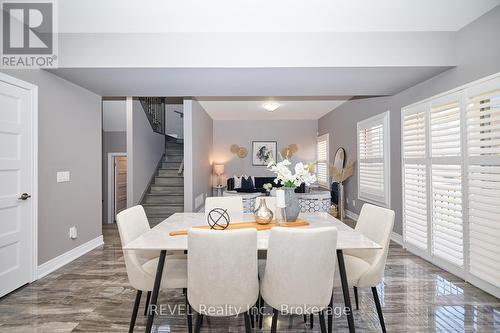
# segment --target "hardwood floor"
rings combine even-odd
[[[55,272],[0,299],[0,332],[14,333],[19,332],[127,332],[136,290],[127,287],[127,279],[117,229],[113,226],[103,226],[105,245],[87,254]],[[409,253],[396,244],[391,244],[384,281],[379,290],[388,332],[500,332],[500,301],[452,275]],[[370,289],[359,289],[360,310],[354,312],[357,332],[379,332],[380,328]],[[203,332],[244,332],[244,323],[242,318],[209,319],[204,321]],[[186,318],[181,314],[165,314],[155,319],[157,332],[187,332]],[[278,332],[319,332],[318,317],[312,330],[304,325],[302,316],[281,317],[278,326]],[[181,290],[160,294],[160,302],[174,309],[183,310],[184,299]],[[334,319],[334,332],[347,332],[347,326],[344,316]],[[343,307],[341,291],[336,289],[334,297],[336,307]],[[140,313],[135,332],[144,331],[145,319]],[[265,316],[264,331],[269,331],[271,322],[270,316]],[[146,300],[143,295],[141,308]]]

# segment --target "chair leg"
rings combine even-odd
[[[188,327],[188,333],[192,333],[193,332],[192,317],[192,309],[190,305],[186,293],[185,298],[186,308],[186,312]]]
[[[251,317],[248,311],[244,313],[245,330],[246,333],[251,333],[252,329],[250,323],[250,317]]]
[[[254,307],[250,308],[248,312],[250,320],[251,328],[253,329],[255,326],[255,310],[258,306],[258,301],[257,301]]]
[[[313,329],[314,325],[314,316],[311,312],[310,317],[310,328]]]
[[[147,294],[146,298],[146,302],[144,311],[144,315],[145,317],[148,313],[148,311],[151,295],[151,291],[148,291]]]
[[[136,320],[140,303],[142,292],[141,290],[137,290],[136,296],[133,309],[131,320],[129,328],[129,333],[133,333]]]
[[[324,313],[324,311],[320,311],[319,314],[319,321],[321,332],[322,333],[327,333],[325,322]]]
[[[273,309],[273,314],[271,328],[271,333],[276,333],[277,327],[277,322],[279,314],[279,311],[275,309]]]
[[[199,333],[200,332],[203,320],[203,315],[198,313],[196,318],[195,333]]]
[[[359,310],[359,306],[358,291],[357,287],[354,286],[354,288],[353,286],[355,299],[356,310]]]
[[[258,321],[258,325],[259,329],[262,329],[263,323],[263,319],[264,315],[263,310],[264,312],[264,301],[260,295],[259,300],[259,308]]]
[[[305,323],[307,323],[307,315],[303,315],[304,324]]]
[[[385,324],[381,306],[376,287],[371,287],[376,307],[380,323],[382,330],[382,332],[386,332]]]

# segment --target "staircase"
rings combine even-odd
[[[141,203],[145,210],[149,221],[152,226],[156,225],[174,213],[184,211],[184,189],[183,166],[183,140],[177,139],[166,135],[166,152],[162,162],[159,166],[146,194],[145,194]]]

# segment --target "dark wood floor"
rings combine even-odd
[[[91,252],[53,273],[0,299],[0,332],[51,332],[127,332],[135,291],[127,285],[127,279],[117,229],[106,225],[103,230],[106,245]],[[388,332],[500,332],[500,301],[454,276],[403,250],[399,245],[391,244],[384,281],[379,287]],[[380,329],[370,290],[360,290],[360,310],[354,312],[357,332],[378,332]],[[222,318],[205,321],[202,332],[243,332],[243,318]],[[157,318],[155,322],[157,332],[187,332],[185,316],[166,314]],[[280,332],[319,332],[318,324],[312,329],[304,325],[301,316],[281,317],[278,328]],[[174,290],[160,295],[160,303],[173,307],[185,303],[181,291]],[[345,317],[335,318],[334,327],[336,332],[347,332]],[[136,332],[144,331],[145,318],[139,315]],[[337,307],[343,306],[340,290],[336,290],[334,297]],[[264,331],[270,331],[270,316],[265,316]]]

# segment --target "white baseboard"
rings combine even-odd
[[[102,235],[85,243],[50,260],[38,266],[37,271],[37,280],[45,276],[78,258],[99,246],[104,244]]]
[[[400,245],[403,246],[403,242],[402,235],[398,234],[399,233],[392,232],[391,235],[391,240]],[[351,211],[347,210],[346,211],[346,216],[351,219],[356,220],[359,218],[359,215]]]
[[[349,218],[355,220],[357,220],[359,217],[359,215],[351,211],[347,210],[346,209],[345,215]]]
[[[391,235],[391,240],[400,245],[403,246],[403,240],[402,235],[399,234],[395,232],[392,232]]]

